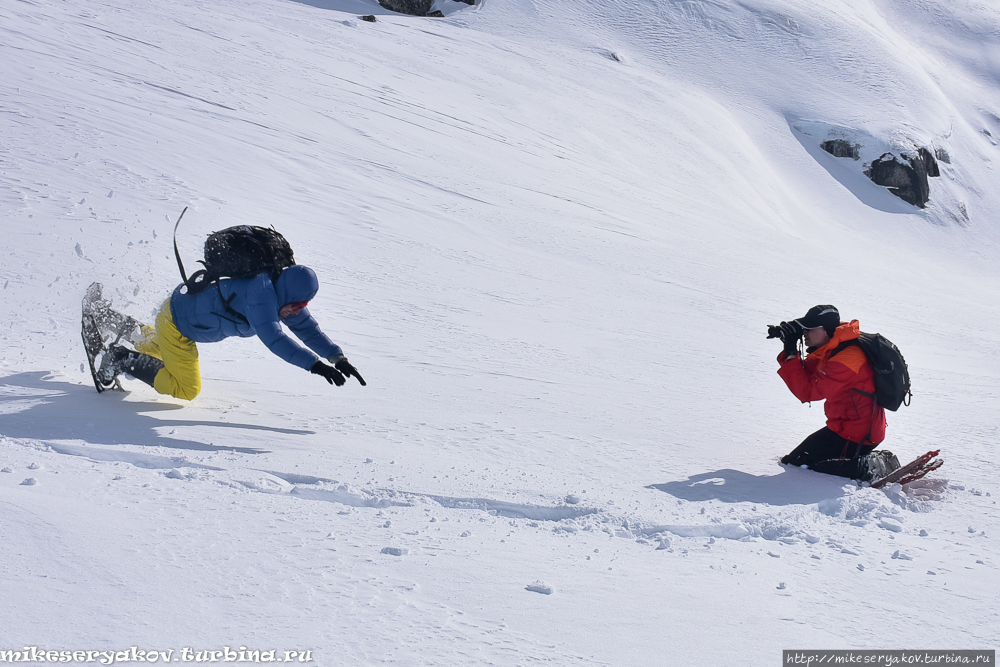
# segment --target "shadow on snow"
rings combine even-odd
[[[8,437],[41,440],[82,440],[91,444],[114,445],[125,444],[202,451],[235,451],[252,454],[267,453],[262,449],[212,445],[207,443],[160,435],[156,430],[166,427],[206,426],[222,428],[260,430],[278,433],[308,435],[311,431],[277,428],[258,425],[211,421],[171,420],[150,416],[144,413],[180,410],[183,406],[161,403],[124,401],[126,393],[106,392],[99,394],[90,386],[47,380],[48,372],[27,372],[0,378],[0,434]]]
[[[694,475],[685,480],[650,485],[645,488],[658,490],[683,500],[694,501],[717,500],[730,503],[745,502],[773,505],[805,505],[845,495],[845,485],[854,483],[847,479],[796,468],[786,468],[781,474],[757,476],[736,470],[726,469]]]

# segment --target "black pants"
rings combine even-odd
[[[876,447],[875,445],[863,445],[849,440],[824,427],[806,438],[798,447],[781,459],[781,463],[799,466],[804,465],[817,472],[845,477],[857,480],[862,473],[859,465],[859,458],[871,453]]]

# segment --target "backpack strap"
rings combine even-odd
[[[851,339],[841,343],[828,355],[827,359],[831,358],[842,351],[848,347],[853,346],[860,346],[860,342],[856,339]]]
[[[249,324],[249,320],[241,313],[232,308],[231,304],[236,295],[235,291],[227,300],[222,294],[220,285],[217,281],[215,284],[220,298],[227,313],[233,317],[226,317],[225,315],[219,314],[219,316],[236,324]]]
[[[856,346],[861,347],[860,343],[858,339],[850,339],[852,340],[845,341],[841,343],[828,355],[827,360],[832,359],[837,354],[841,352],[845,349],[851,346]],[[874,399],[876,395],[856,388],[850,389],[869,398]],[[871,365],[870,359],[868,362]]]
[[[176,239],[177,230],[182,219],[188,208],[189,207],[185,207],[179,217],[174,229],[173,236],[175,255],[183,282],[187,285],[188,283],[188,278],[181,259]]]
[[[832,359],[834,356],[850,346],[855,346],[862,347],[858,339],[852,339],[840,343],[830,354],[826,359]],[[850,390],[869,398],[873,401],[873,415],[878,403],[875,393],[870,393],[854,387]],[[862,441],[862,443],[866,442],[870,442],[871,434],[871,429]],[[871,365],[870,360],[868,365]],[[860,451],[860,442],[859,449]]]

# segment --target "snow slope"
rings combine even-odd
[[[473,8],[451,3],[445,20],[398,16],[362,0],[168,2],[20,0],[0,7],[0,206],[6,243],[0,255],[0,500],[4,546],[0,649],[125,650],[240,649],[308,651],[316,664],[772,664],[789,648],[996,648],[998,405],[998,200],[994,165],[1000,136],[1000,9],[976,2],[710,2],[487,1]],[[255,339],[201,346],[204,393],[186,404],[129,381],[127,395],[94,393],[79,340],[79,300],[90,281],[101,280],[122,310],[147,319],[178,281],[169,235],[184,206],[189,206],[177,241],[190,268],[206,233],[233,223],[275,224],[323,285],[310,309],[370,383],[334,388],[274,357]],[[904,459],[940,446],[947,464],[927,482],[880,492],[776,463],[822,421],[822,407],[797,405],[774,372],[778,344],[764,340],[765,325],[800,315],[815,303],[830,303],[901,346],[914,379],[914,404],[891,416],[886,446]],[[927,146],[949,153],[926,210],[912,208],[816,146],[818,126],[894,147]]]

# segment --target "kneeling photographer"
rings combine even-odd
[[[768,338],[779,338],[785,346],[778,357],[779,367],[778,373],[795,397],[802,402],[825,400],[826,426],[807,437],[799,446],[780,460],[782,464],[804,466],[818,472],[870,482],[899,467],[899,461],[890,451],[873,451],[885,438],[886,422],[884,409],[876,403],[873,371],[862,349],[856,345],[839,346],[860,336],[859,321],[841,322],[839,311],[831,305],[819,305],[812,308],[801,318],[768,327]],[[799,349],[801,340],[806,346],[804,359]]]

